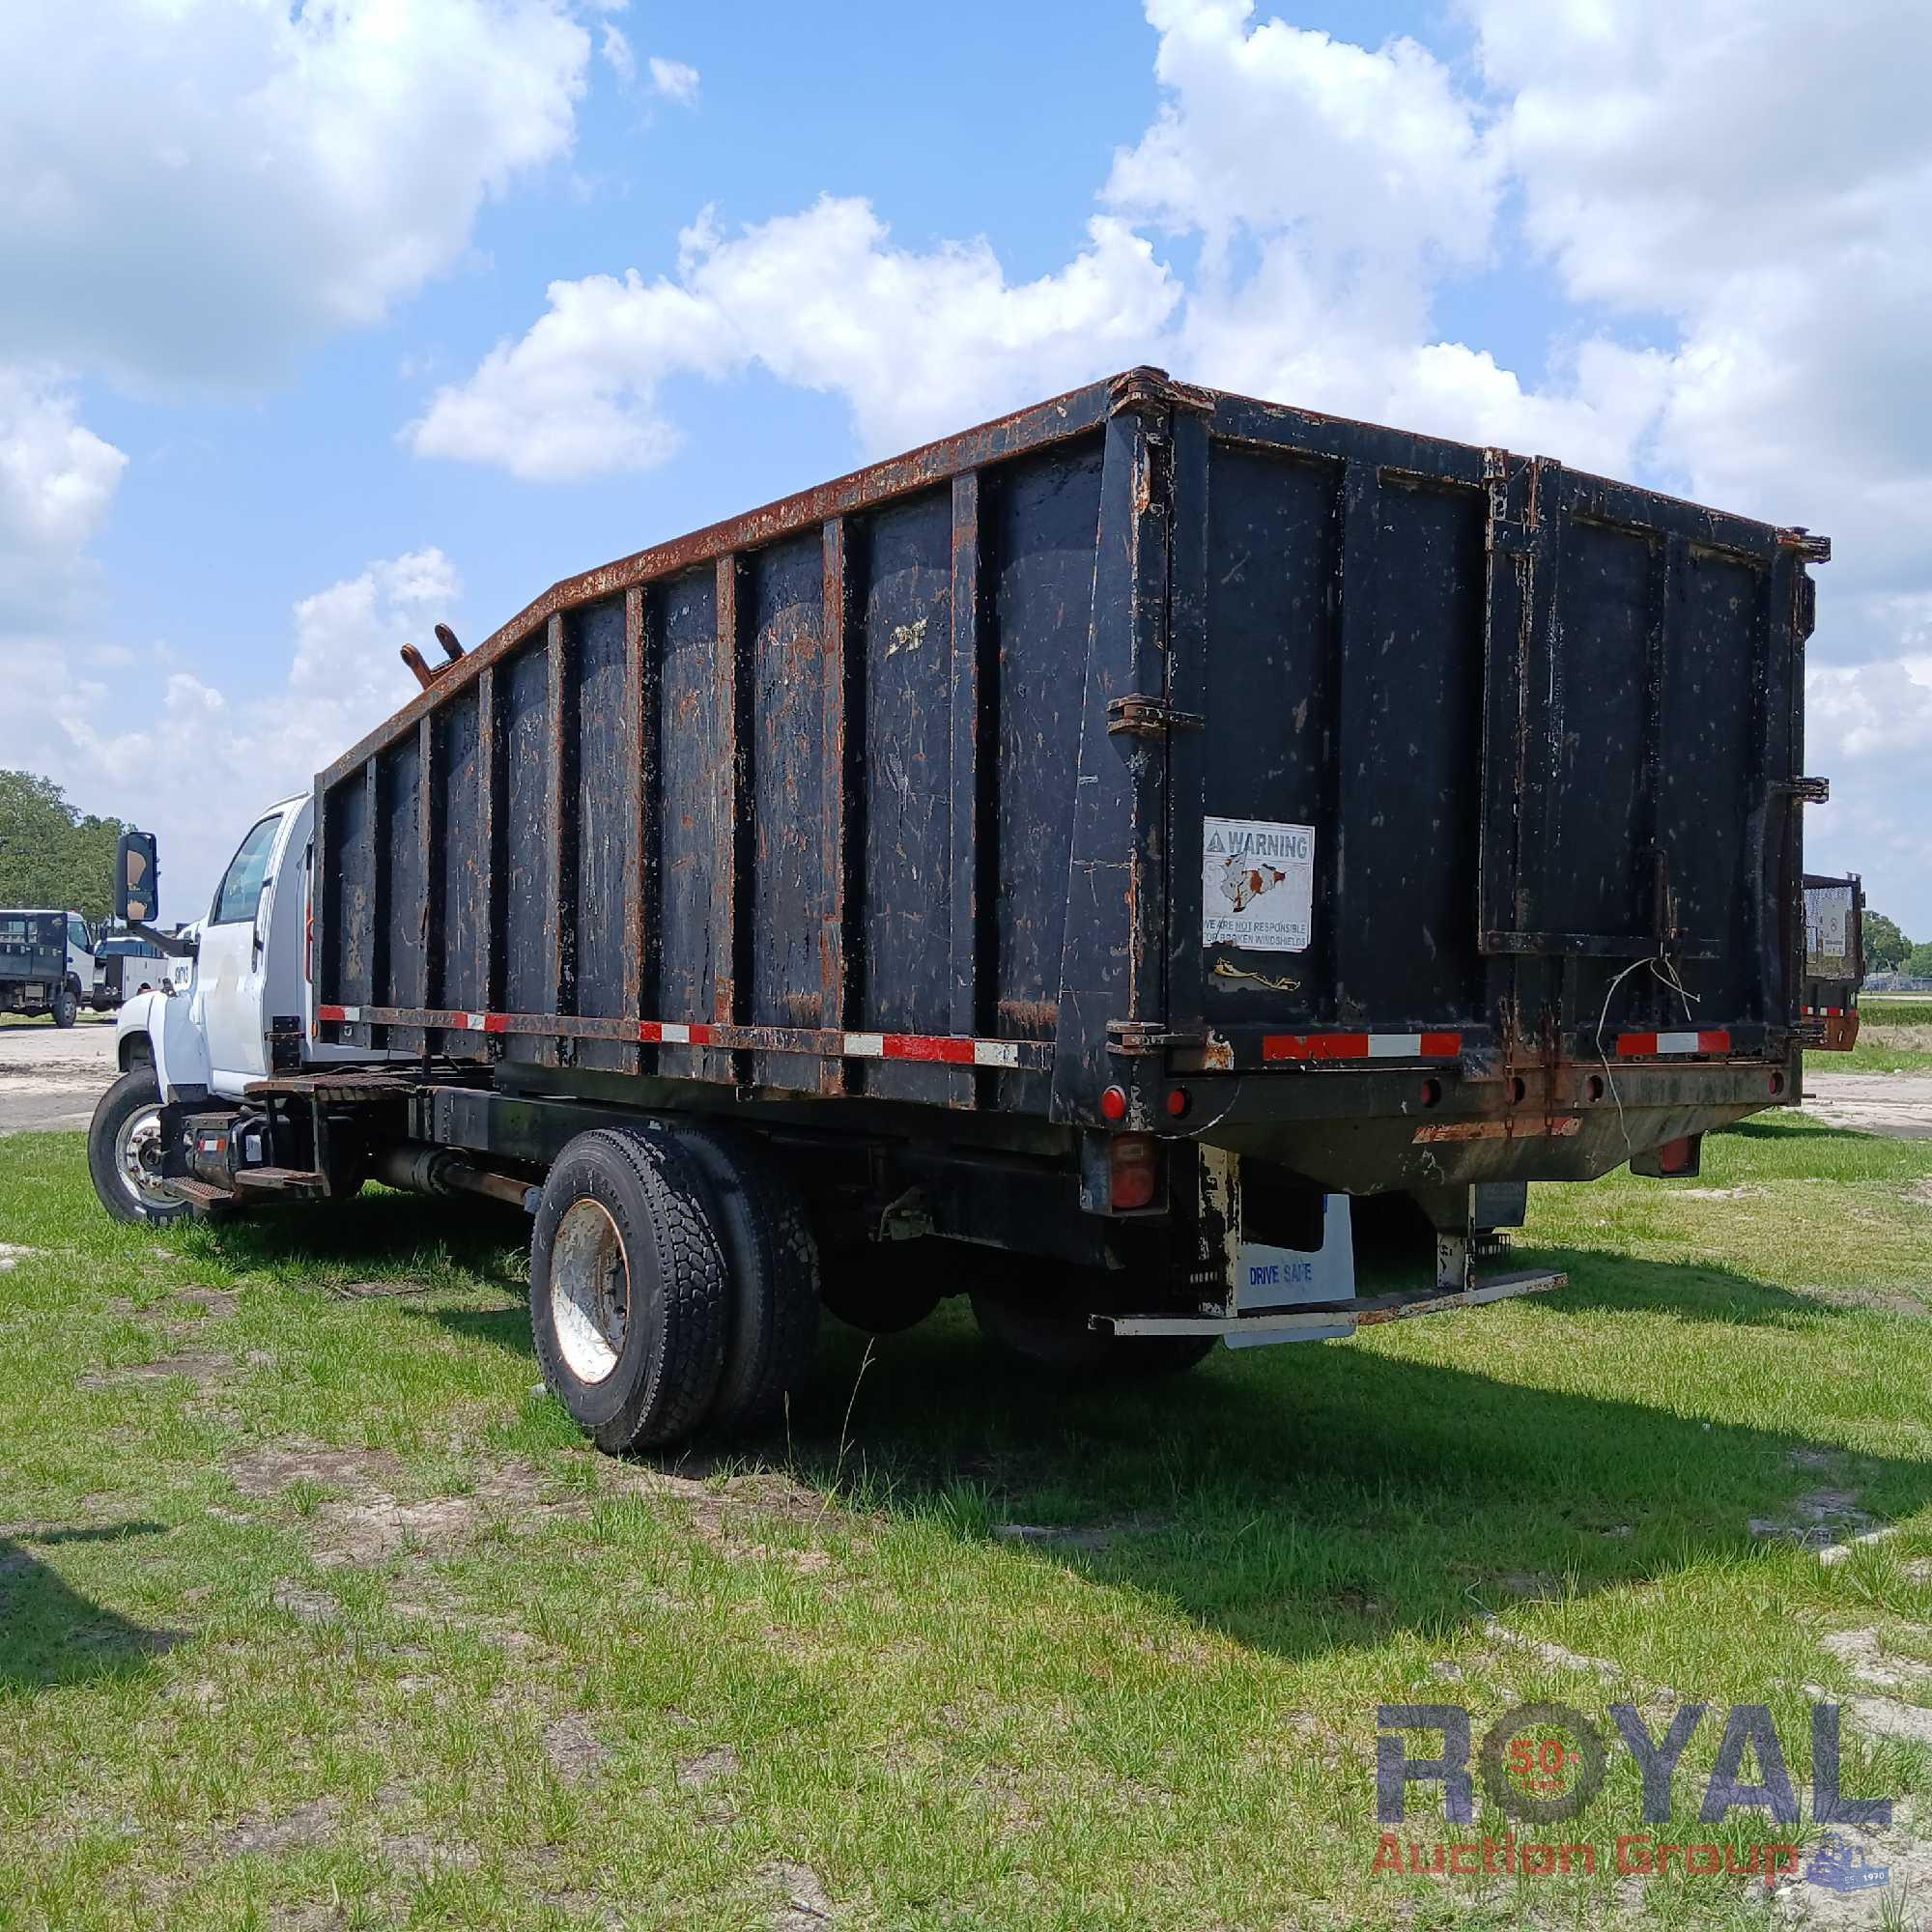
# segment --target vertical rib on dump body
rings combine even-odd
[[[1187,387],[1138,369],[557,584],[319,778],[315,966],[320,1032],[357,1046],[507,1062],[531,1078],[592,1072],[944,1106],[960,1115],[1147,1127],[1248,1147],[1335,1187],[1603,1172],[1648,1135],[1693,1131],[1795,1094],[1804,917],[1801,838],[1802,654],[1824,541],[1532,460]]]

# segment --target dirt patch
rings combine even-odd
[[[327,1624],[339,1620],[342,1606],[333,1596],[325,1591],[291,1581],[276,1584],[271,1593],[271,1603],[301,1622],[313,1626]]]
[[[480,1861],[475,1848],[468,1844],[436,1839],[425,1833],[412,1833],[384,1838],[381,1850],[383,1858],[405,1876],[419,1878],[432,1876],[440,1871],[473,1869]]]
[[[1734,1201],[1761,1196],[1766,1190],[1759,1186],[1748,1184],[1742,1184],[1731,1187],[1677,1189],[1671,1190],[1676,1198],[1714,1201]]]
[[[776,1861],[759,1869],[758,1881],[782,1892],[784,1901],[770,1922],[773,1932],[816,1932],[833,1921],[834,1905],[822,1881],[810,1866],[784,1861]]]
[[[1926,1178],[1908,1190],[1908,1198],[1916,1201],[1932,1205],[1932,1178]]]
[[[150,1384],[181,1377],[205,1389],[226,1378],[233,1366],[231,1357],[207,1350],[186,1350],[151,1362],[111,1370],[87,1372],[77,1378],[76,1387],[85,1391],[98,1391],[131,1385]]]
[[[361,1490],[377,1480],[393,1482],[401,1473],[401,1465],[387,1453],[361,1449],[335,1449],[300,1440],[262,1446],[226,1458],[227,1474],[244,1495],[261,1498],[276,1496],[298,1481],[327,1489]]]
[[[720,1746],[707,1750],[679,1764],[677,1774],[679,1784],[689,1790],[699,1790],[737,1775],[741,1769],[741,1761],[736,1750],[728,1746]]]
[[[543,1743],[546,1755],[562,1779],[572,1785],[582,1784],[595,1776],[609,1760],[611,1751],[596,1736],[587,1719],[581,1715],[571,1714],[551,1723],[545,1730]]]
[[[221,1834],[215,1847],[223,1858],[236,1858],[252,1854],[274,1855],[323,1842],[332,1834],[340,1812],[339,1801],[325,1797],[305,1804],[278,1819],[243,1821]]]
[[[434,1293],[431,1283],[417,1279],[406,1278],[386,1281],[363,1281],[345,1284],[325,1284],[327,1293],[333,1298],[352,1300],[399,1297]]]
[[[1932,1663],[1895,1655],[1889,1650],[1880,1632],[1869,1628],[1830,1633],[1821,1641],[1821,1648],[1846,1665],[1857,1681],[1879,1689],[1897,1690],[1918,1683],[1932,1675]],[[1909,1632],[1921,1639],[1932,1639],[1932,1629],[1914,1625]]]
[[[1549,1667],[1595,1675],[1608,1682],[1623,1682],[1627,1674],[1621,1666],[1610,1661],[1576,1653],[1559,1644],[1510,1631],[1492,1616],[1484,1623],[1485,1634],[1492,1642],[1530,1656]]]
[[[10,1242],[0,1242],[0,1272],[9,1271],[16,1267],[21,1261],[35,1258],[45,1252],[33,1247]]]
[[[1853,1550],[1894,1534],[1892,1526],[1879,1524],[1862,1507],[1856,1492],[1823,1486],[1794,1499],[1790,1518],[1751,1518],[1747,1524],[1750,1535],[1762,1541],[1791,1541],[1817,1552],[1820,1561],[1830,1568],[1847,1559]]]

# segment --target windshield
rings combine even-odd
[[[211,925],[253,920],[256,916],[274,845],[282,821],[282,812],[271,813],[258,822],[243,838],[219,886],[210,917]]]
[[[134,936],[117,936],[103,939],[96,950],[99,956],[152,957],[162,957],[157,948],[151,943]]]

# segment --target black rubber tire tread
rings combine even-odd
[[[132,1113],[160,1101],[161,1095],[152,1062],[134,1065],[114,1082],[97,1104],[88,1129],[88,1162],[91,1179],[102,1207],[112,1218],[135,1226],[160,1226],[179,1220],[190,1211],[185,1200],[161,1208],[146,1206],[130,1196],[121,1179],[114,1151],[115,1138],[123,1122]]]
[[[70,988],[64,987],[57,992],[50,1010],[56,1027],[63,1030],[70,1029],[76,1023],[79,1008],[78,998]]]
[[[1122,1337],[1087,1328],[1084,1315],[1022,1305],[978,1293],[971,1296],[974,1315],[984,1338],[999,1351],[1030,1367],[1071,1378],[1126,1378],[1179,1374],[1197,1366],[1214,1350],[1217,1336]]]
[[[885,1335],[905,1332],[931,1317],[944,1297],[943,1289],[921,1290],[908,1286],[909,1262],[926,1242],[866,1243],[827,1253],[822,1260],[820,1294],[823,1307],[842,1322],[867,1334]]]
[[[599,1447],[611,1454],[666,1447],[686,1439],[702,1424],[723,1372],[729,1305],[727,1271],[702,1177],[692,1156],[669,1135],[649,1129],[616,1128],[588,1131],[566,1145],[551,1169],[531,1236],[530,1303],[533,1343],[545,1380]],[[596,1384],[582,1384],[563,1362],[551,1317],[550,1262],[554,1234],[568,1206],[588,1195],[599,1200],[617,1225],[630,1273],[630,1309],[624,1349],[610,1378]]]
[[[685,1126],[677,1131],[707,1181],[731,1277],[730,1315],[723,1375],[705,1427],[725,1435],[754,1431],[771,1422],[809,1375],[816,1347],[820,1305],[818,1253],[802,1191],[771,1152],[748,1136],[710,1126]]]

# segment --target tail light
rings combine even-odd
[[[1158,1180],[1158,1152],[1155,1141],[1148,1135],[1115,1135],[1109,1151],[1111,1207],[1117,1211],[1145,1208],[1154,1202]]]

